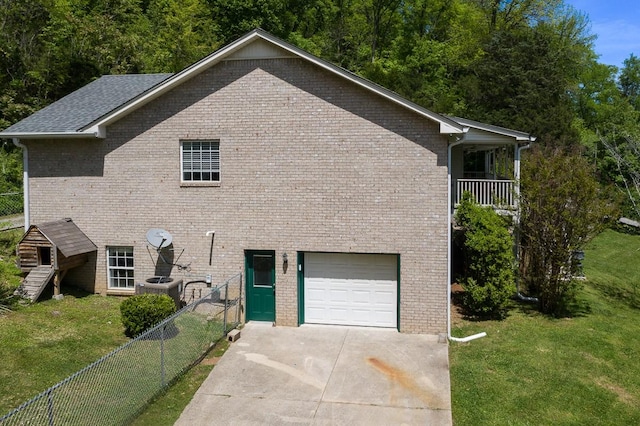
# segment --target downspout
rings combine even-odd
[[[521,175],[520,171],[521,157],[521,152],[532,147],[530,142],[525,145],[521,146],[516,145],[514,165],[514,177],[516,181],[516,202],[515,229],[516,246],[515,251],[517,264],[519,264],[520,244],[520,187]],[[519,274],[516,277],[516,298],[522,301],[532,303],[538,303],[538,298],[534,297],[524,296],[520,291],[520,279]]]
[[[461,342],[466,342],[486,336],[486,332],[483,332],[462,338],[453,337],[451,334],[451,288],[452,266],[452,190],[452,148],[463,143],[463,140],[458,140],[448,145],[447,159],[448,175],[448,203],[447,208],[448,212],[447,217],[447,241],[448,245],[447,266],[447,281],[446,285],[447,293],[447,336],[450,341]]]
[[[22,149],[23,155],[23,187],[24,209],[24,219],[25,223],[24,227],[26,233],[30,225],[30,210],[29,187],[29,165],[28,150],[27,146],[21,143],[19,138],[13,138],[14,145]]]

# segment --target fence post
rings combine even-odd
[[[239,278],[239,297],[237,303],[237,311],[236,320],[239,325],[241,322],[241,317],[242,309],[241,311],[242,299],[243,279],[242,273],[240,273]]]
[[[225,284],[225,296],[223,320],[223,335],[226,334],[227,330],[227,315],[228,307],[229,289],[229,285],[228,280]]]
[[[162,326],[161,329],[160,353],[161,359],[161,388],[165,388],[165,376],[164,355],[164,335],[165,327],[167,326]]]
[[[49,425],[52,426],[54,425],[54,421],[53,402],[53,397],[52,392],[53,394],[53,387],[52,389],[51,387],[47,393],[47,397],[48,415]]]

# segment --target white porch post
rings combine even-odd
[[[517,142],[514,146],[514,186],[515,198],[514,202],[516,210],[516,220],[519,225],[519,208],[520,186],[520,148]]]

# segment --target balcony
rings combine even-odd
[[[517,208],[516,189],[515,181],[511,180],[470,179],[457,179],[454,201],[455,206],[459,205],[463,194],[467,192],[471,193],[478,204],[506,210],[511,210]]]

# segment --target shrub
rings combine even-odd
[[[176,312],[176,308],[175,303],[172,298],[164,294],[143,294],[133,296],[128,298],[121,303],[120,307],[122,322],[125,328],[125,334],[129,337],[133,337],[150,328]]]
[[[498,318],[502,318],[506,315],[507,307],[510,297],[515,293],[515,258],[513,250],[513,241],[504,218],[498,215],[493,209],[481,207],[474,202],[470,194],[465,193],[456,213],[457,224],[462,227],[462,232],[458,239],[462,241],[462,248],[464,260],[464,271],[461,283],[465,291],[462,299],[464,306],[471,314]]]
[[[0,232],[0,312],[11,309],[17,302],[20,297],[14,296],[14,292],[19,286],[21,282],[21,272],[15,262],[15,251],[17,244],[22,234],[22,230],[12,230]]]
[[[575,304],[580,284],[573,279],[576,274],[577,262],[573,261],[573,253],[584,248],[585,244],[607,226],[607,218],[617,217],[616,209],[596,180],[594,167],[584,158],[577,154],[548,149],[535,149],[530,155],[523,170],[521,207],[522,219],[521,225],[522,241],[521,248],[522,276],[529,290],[538,296],[541,312],[555,316],[563,316],[571,313],[569,307]]]

